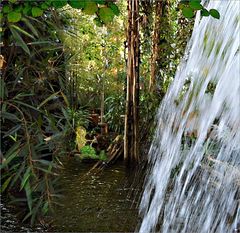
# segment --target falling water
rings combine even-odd
[[[240,220],[240,208],[239,204],[240,198],[240,61],[239,48],[240,32],[239,28],[240,14],[240,5],[239,1],[230,0],[226,1],[217,1],[211,0],[208,5],[208,9],[214,8],[219,10],[222,19],[218,20],[206,16],[200,20],[196,21],[194,29],[185,58],[176,75],[174,81],[160,107],[158,114],[158,124],[156,134],[149,153],[149,173],[146,183],[140,207],[140,212],[143,218],[139,231],[143,233],[151,232],[172,233],[228,233],[237,232]]]

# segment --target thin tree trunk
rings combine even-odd
[[[166,5],[166,0],[155,1],[155,20],[153,37],[152,42],[153,43],[152,48],[151,67],[150,80],[149,85],[149,89],[151,92],[155,90],[156,86],[156,79],[159,74],[159,69],[160,69],[159,65],[159,61],[161,56],[160,40],[161,32],[161,27],[163,27],[162,23],[162,19],[165,5]]]
[[[124,159],[128,162],[139,162],[139,131],[138,127],[139,115],[139,59],[140,61],[139,52],[139,0],[128,0],[128,16],[127,43],[128,49],[127,72],[127,85],[126,106],[125,121],[124,144]]]

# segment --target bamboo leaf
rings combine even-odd
[[[55,97],[61,92],[59,91],[55,93],[54,93],[51,95],[40,104],[37,108],[38,109],[39,109],[45,104],[49,101],[53,99]]]
[[[16,30],[17,29],[15,29],[12,27],[10,27],[10,30],[14,38],[20,47],[29,55],[30,55],[30,51],[27,45],[23,40],[22,38]]]
[[[0,165],[0,169],[2,169],[6,167],[18,154],[19,151],[17,150],[19,150],[20,142],[16,142],[7,152],[5,156],[4,155],[5,159],[4,162]]]
[[[21,33],[31,38],[31,39],[35,39],[34,36],[33,36],[26,31],[16,25],[11,25],[11,27],[17,30]]]
[[[1,193],[3,193],[5,191],[9,184],[14,174],[12,175],[2,184],[1,189]]]
[[[3,138],[9,137],[8,136],[13,134],[18,131],[21,127],[21,125],[19,124],[15,126],[5,133],[4,134]]]
[[[29,166],[28,168],[24,174],[21,184],[20,191],[24,188],[29,179],[29,178],[31,175],[31,169]]]
[[[10,120],[14,122],[16,121],[20,121],[20,119],[15,115],[11,113],[6,112],[2,112],[1,110],[0,115],[0,116],[3,120],[4,119]]]
[[[31,187],[29,181],[25,184],[24,188],[26,193],[26,194],[28,206],[31,213],[32,213],[32,192]]]

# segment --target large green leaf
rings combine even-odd
[[[99,11],[99,16],[101,20],[105,23],[108,23],[112,21],[114,17],[115,14],[114,13],[112,9],[107,7],[102,7],[104,8],[100,8]]]
[[[69,0],[68,3],[71,7],[78,9],[83,9],[84,8],[86,3],[85,0]]]
[[[9,22],[15,23],[20,21],[22,16],[20,12],[12,11],[8,13],[7,18]]]
[[[194,12],[192,8],[188,7],[184,7],[182,10],[183,15],[187,18],[192,18],[194,16]]]
[[[196,1],[190,1],[190,3],[189,4],[192,9],[197,10],[201,10],[203,7],[200,2],[195,0]]]
[[[83,11],[85,14],[91,15],[95,14],[98,9],[98,7],[96,3],[92,2],[86,2],[86,4]]]
[[[41,8],[37,7],[33,7],[32,10],[32,16],[34,17],[38,17],[42,15],[43,14],[43,10]]]

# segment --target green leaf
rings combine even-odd
[[[0,80],[0,98],[3,99],[6,97],[7,97],[7,92],[6,85],[3,79],[1,77]]]
[[[11,7],[8,5],[4,5],[2,9],[2,12],[5,13],[9,13],[11,11]]]
[[[42,15],[43,14],[43,10],[41,8],[37,7],[33,7],[32,10],[32,16],[34,17],[38,17]]]
[[[32,9],[31,6],[28,5],[24,7],[23,10],[23,14],[26,15],[30,15]]]
[[[14,7],[14,11],[19,12],[20,12],[24,9],[23,8],[21,4],[19,7],[18,5],[15,9]]]
[[[4,134],[3,138],[5,138],[13,134],[18,131],[21,127],[21,125],[19,124],[13,127],[5,133]]]
[[[28,168],[24,174],[21,184],[20,191],[24,188],[26,183],[29,179],[29,178],[31,175],[31,169],[29,166]]]
[[[193,9],[192,9],[188,7],[184,7],[182,10],[183,15],[187,18],[192,18],[194,15]]]
[[[101,20],[105,23],[108,23],[112,21],[114,17],[115,14],[114,13],[111,8],[105,7],[101,8],[99,10],[99,16]]]
[[[38,32],[35,27],[34,27],[30,21],[31,20],[26,19],[28,18],[23,18],[22,21],[24,21],[24,22],[29,29],[31,30],[34,35],[38,37]]]
[[[9,22],[15,23],[20,21],[21,19],[21,13],[13,11],[12,11],[8,13],[7,18]]]
[[[30,212],[32,212],[32,193],[31,189],[30,184],[28,181],[25,185],[24,189],[25,189],[27,199],[28,205]]]
[[[28,47],[25,42],[24,42],[22,38],[16,30],[17,29],[15,29],[11,27],[10,28],[10,29],[15,40],[22,49],[29,55],[30,55],[30,51]]]
[[[5,161],[1,164],[0,168],[2,169],[8,165],[18,154],[18,150],[20,145],[20,143],[18,142],[14,144],[7,152],[5,156],[6,160],[3,160]]]
[[[190,1],[189,5],[192,9],[197,10],[201,10],[203,7],[199,1]]]
[[[92,2],[87,2],[84,8],[83,12],[88,15],[92,15],[95,14],[98,9],[98,7],[96,3]]]
[[[4,119],[10,120],[14,122],[16,121],[20,121],[20,119],[15,115],[11,113],[5,112],[0,112],[0,116],[3,120]]]
[[[217,19],[220,19],[220,13],[215,9],[210,9],[209,12],[209,14],[213,17]]]
[[[206,10],[205,8],[201,10],[201,16],[206,16],[206,17],[210,15],[208,11],[209,10]]]
[[[120,13],[120,11],[117,5],[113,3],[110,3],[109,6],[112,10],[117,17]]]
[[[49,8],[49,6],[45,3],[43,3],[40,5],[41,9],[45,10]]]
[[[19,27],[15,25],[11,25],[12,28],[14,28],[23,34],[31,38],[31,39],[35,39],[34,36],[33,36],[26,31]]]
[[[94,18],[94,20],[93,20],[96,25],[96,26],[101,27],[103,26],[103,24],[99,18]]]
[[[95,0],[96,3],[102,5],[106,4],[105,3],[105,0]]]
[[[41,102],[37,108],[38,109],[39,109],[49,101],[56,97],[59,93],[61,91],[57,91],[59,92],[54,93],[48,97],[43,101]]]
[[[1,186],[1,193],[3,193],[5,191],[9,184],[14,174],[10,176]]]
[[[67,0],[57,0],[56,2],[56,0],[52,2],[53,6],[56,8],[60,8],[64,7],[67,3]]]
[[[81,9],[85,7],[86,2],[83,0],[69,0],[68,3],[71,7],[78,9]]]
[[[47,201],[46,201],[43,206],[42,208],[42,212],[44,216],[48,211],[48,206],[49,206]]]

